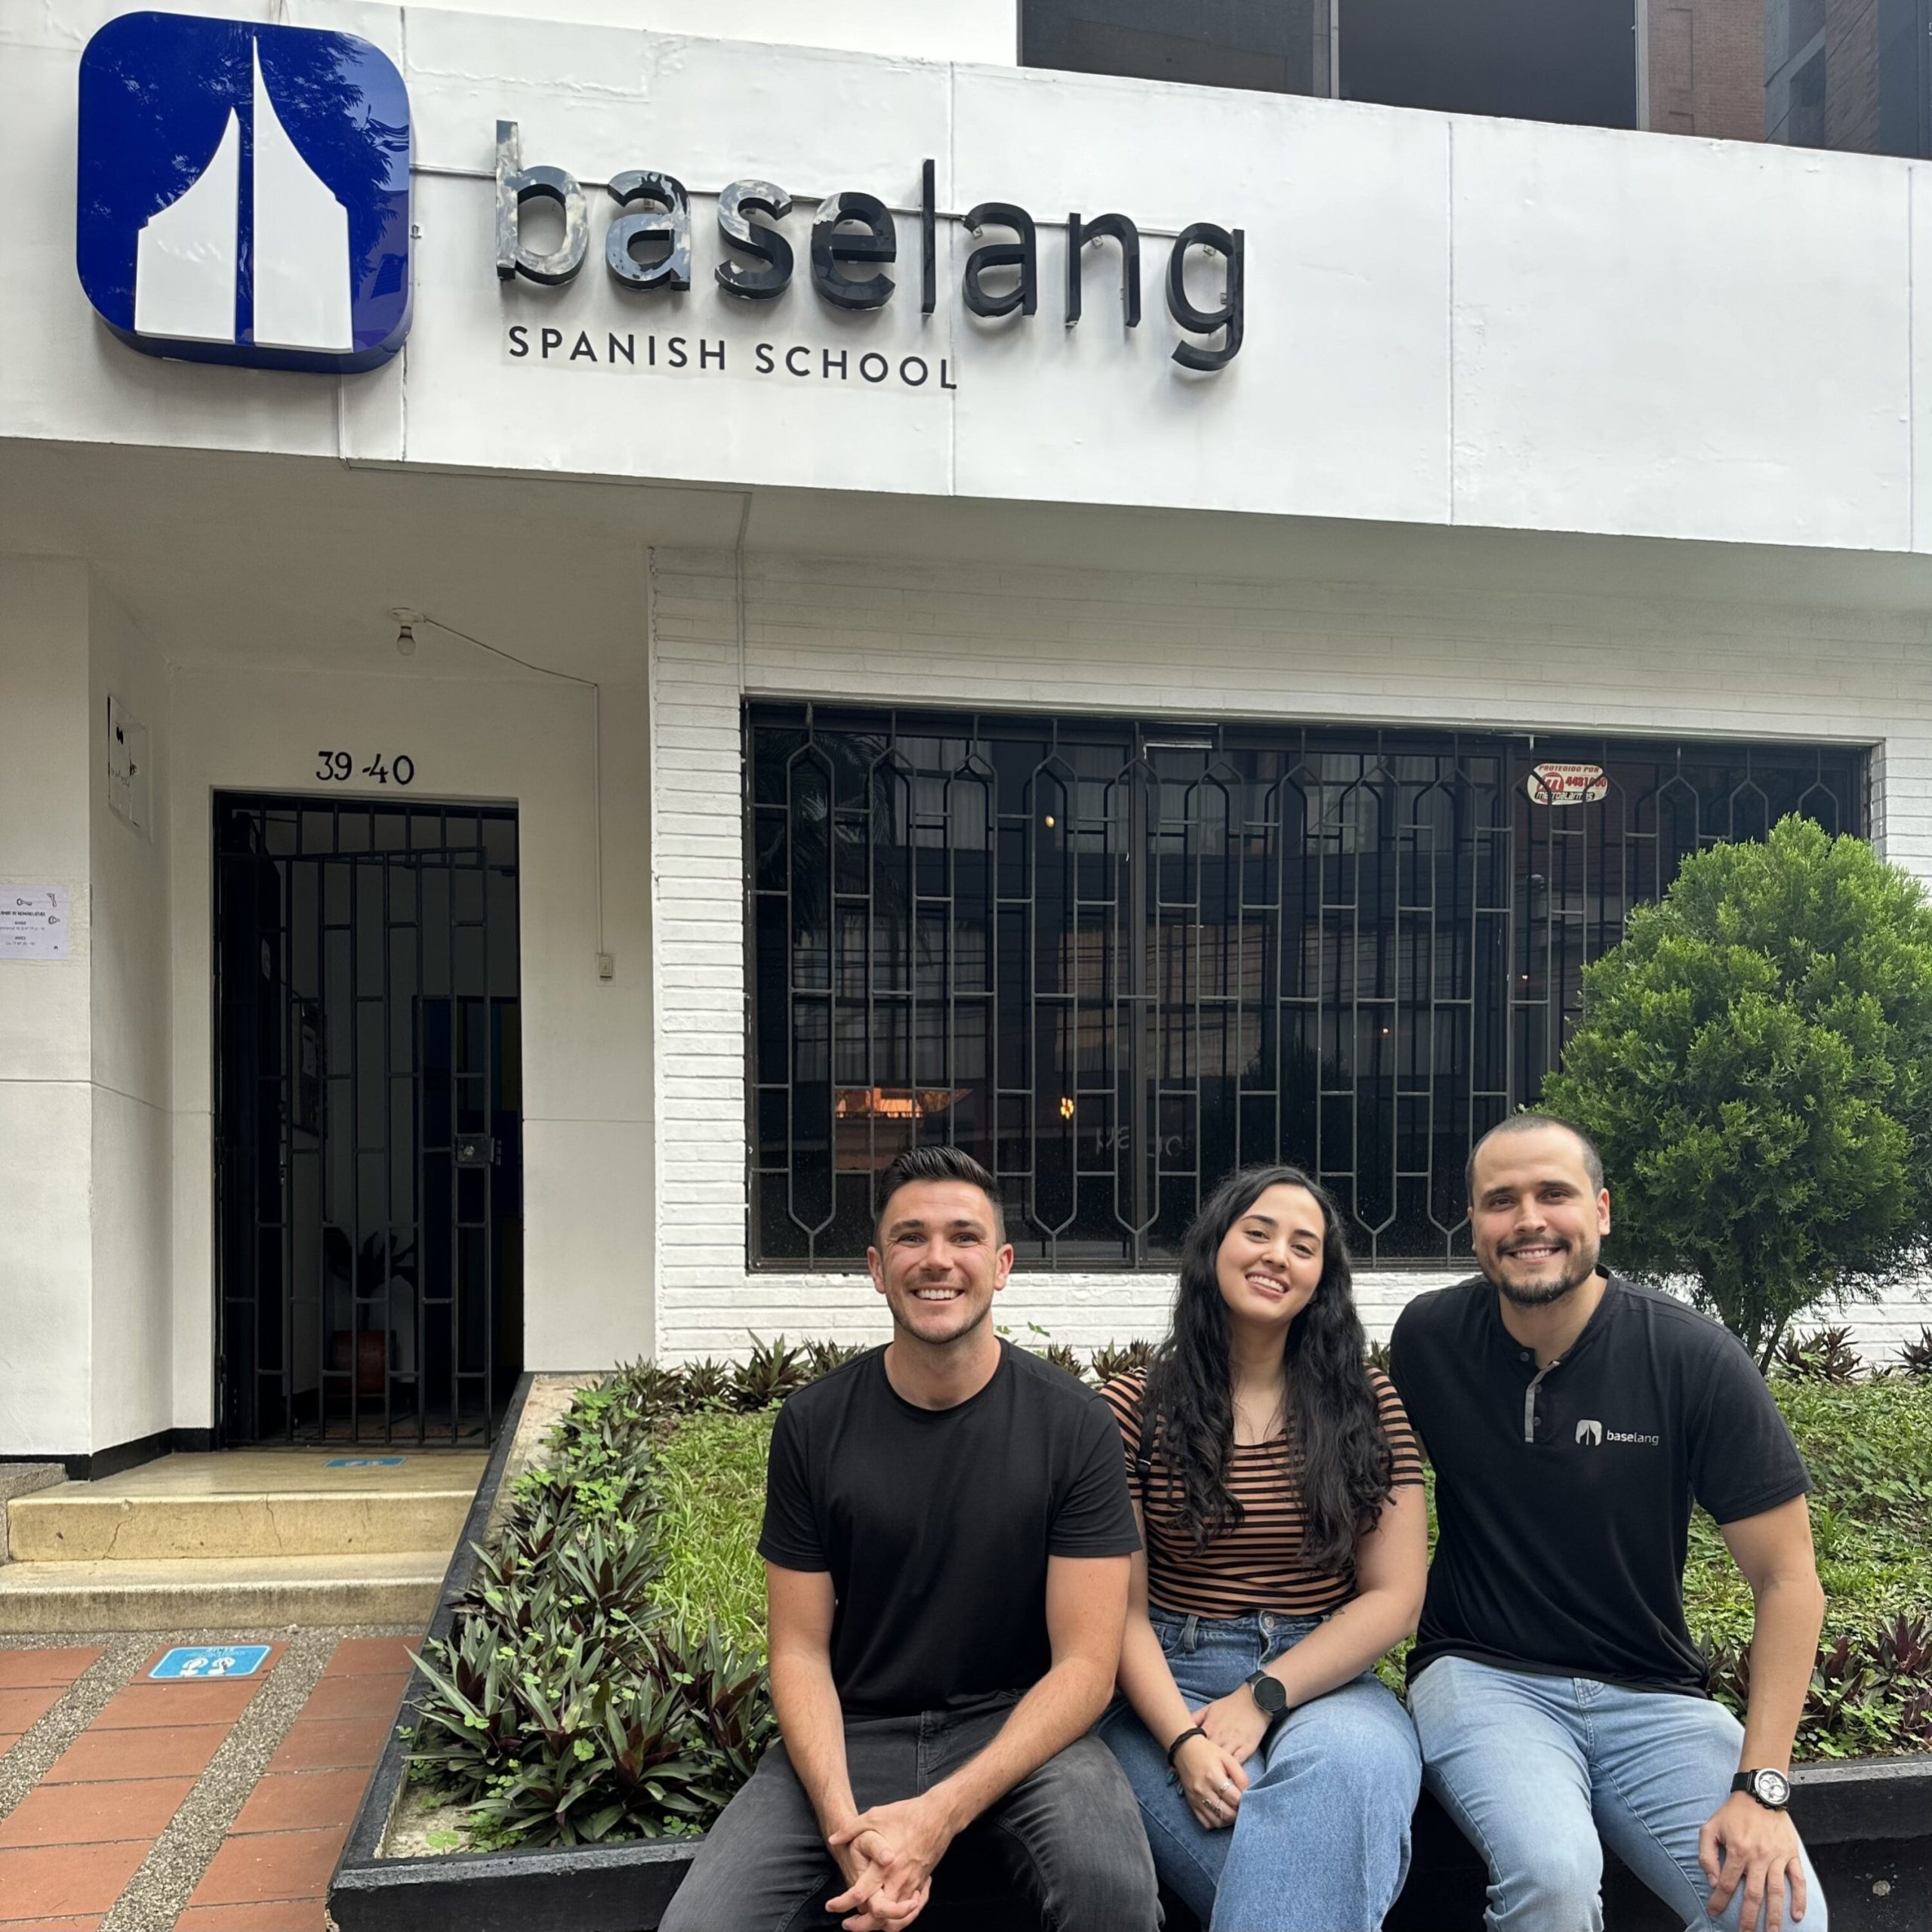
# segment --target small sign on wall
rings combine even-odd
[[[1533,803],[1548,806],[1569,806],[1601,802],[1610,789],[1607,774],[1601,766],[1586,763],[1545,763],[1534,767],[1526,778],[1527,793]]]
[[[67,889],[61,886],[0,886],[0,959],[64,960],[71,957]]]

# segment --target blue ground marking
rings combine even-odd
[[[256,1674],[270,1653],[270,1646],[263,1644],[179,1647],[168,1650],[148,1674],[150,1679],[202,1681],[226,1678],[245,1678]]]
[[[402,1456],[362,1457],[340,1457],[328,1459],[323,1466],[330,1468],[389,1468],[403,1465],[407,1459]]]

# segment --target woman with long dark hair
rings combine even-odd
[[[1376,1932],[1403,1883],[1422,1764],[1410,1718],[1373,1672],[1376,1659],[1415,1629],[1425,1587],[1427,1539],[1420,1456],[1393,1388],[1368,1367],[1338,1214],[1326,1193],[1299,1169],[1277,1165],[1235,1173],[1203,1205],[1184,1240],[1172,1329],[1146,1371],[1117,1377],[1105,1391],[1121,1428],[1146,1554],[1135,1558],[1117,1702],[1101,1730],[1133,1783],[1160,1874],[1213,1932]]]

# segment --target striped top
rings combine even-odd
[[[1284,1432],[1261,1444],[1234,1446],[1227,1487],[1244,1508],[1243,1521],[1196,1552],[1180,1518],[1178,1493],[1169,1493],[1169,1471],[1157,1431],[1152,1450],[1152,1471],[1144,1488],[1134,1468],[1140,1437],[1144,1372],[1135,1371],[1113,1379],[1102,1391],[1122,1432],[1130,1490],[1144,1511],[1150,1601],[1164,1610],[1219,1619],[1262,1609],[1278,1615],[1320,1616],[1334,1609],[1356,1594],[1352,1563],[1340,1573],[1308,1568],[1300,1561],[1305,1525],[1298,1483],[1299,1453]],[[1393,1481],[1397,1486],[1422,1483],[1422,1465],[1416,1442],[1395,1390],[1385,1376],[1372,1370],[1369,1375],[1394,1460]]]

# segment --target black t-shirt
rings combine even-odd
[[[1000,1363],[988,1384],[967,1401],[941,1410],[922,1410],[895,1394],[886,1372],[883,1347],[843,1366],[791,1397],[779,1414],[772,1444],[760,1555],[781,1568],[830,1573],[837,1599],[830,1647],[833,1675],[846,1715],[898,1715],[940,1709],[1033,1685],[1052,1663],[1044,1607],[1048,1558],[1129,1555],[1140,1547],[1113,1418],[1098,1394],[1060,1370],[1003,1342]]]
[[[1482,1278],[1415,1297],[1399,1316],[1391,1342],[1391,1376],[1434,1468],[1439,1533],[1410,1677],[1444,1654],[1531,1672],[1585,1676],[1638,1689],[1708,1693],[1708,1672],[1684,1621],[1681,1585],[1693,1500],[1723,1525],[1768,1510],[1809,1490],[1810,1478],[1770,1391],[1743,1348],[1724,1328],[1670,1296],[1610,1275],[1600,1305],[1569,1350],[1543,1370],[1502,1325],[1496,1288]]]

